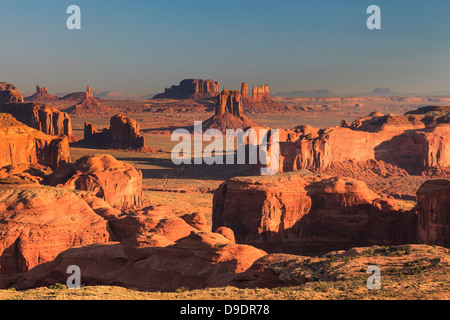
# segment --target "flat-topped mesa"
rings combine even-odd
[[[20,122],[10,114],[4,113],[0,113],[0,167],[23,164],[27,165],[38,164],[55,168],[62,164],[70,161],[69,141],[66,137],[58,138],[29,127]]]
[[[203,99],[208,98],[215,97],[220,94],[220,86],[219,82],[207,79],[208,80],[196,79],[186,79],[181,81],[179,85],[174,85],[170,88],[166,88],[164,93],[159,94],[154,96],[153,99]]]
[[[231,114],[237,117],[241,117],[243,115],[242,98],[241,94],[236,90],[224,90],[218,97],[215,114],[222,117],[226,113]]]
[[[28,97],[25,98],[25,101],[38,102],[50,102],[55,101],[60,99],[56,96],[49,94],[47,87],[45,87],[41,88],[40,86],[36,85],[36,91],[32,96]]]
[[[15,86],[6,82],[0,82],[0,105],[4,103],[19,103],[24,102],[24,100],[23,96]]]

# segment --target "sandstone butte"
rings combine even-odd
[[[67,113],[59,111],[59,110],[47,104],[31,103],[25,103],[21,93],[12,85],[5,83],[0,83],[0,112],[12,114],[16,119],[28,126],[36,129],[50,135],[61,136],[67,136],[70,141],[75,141],[72,130],[72,125],[71,120]]]
[[[84,130],[84,143],[96,144],[100,144],[105,147],[120,149],[124,149],[145,150],[145,141],[144,137],[140,135],[140,126],[136,121],[120,114],[113,116],[110,120],[110,128],[99,131],[90,123],[85,123]]]
[[[74,105],[66,109],[64,111],[73,116],[109,114],[113,111],[110,107],[101,105],[98,100],[98,98],[93,97],[93,91],[91,87],[87,86],[86,92],[80,92],[74,93],[67,95],[60,99],[64,100],[77,102]]]
[[[58,96],[51,95],[48,91],[47,87],[45,87],[41,88],[40,86],[36,85],[36,92],[32,95],[29,97],[27,97],[23,100],[33,102],[53,102],[59,100]]]
[[[282,252],[312,255],[322,254],[334,250],[347,249],[356,246],[383,245],[393,245],[413,243],[421,243],[448,246],[450,239],[449,224],[448,187],[450,182],[446,180],[430,181],[424,184],[418,192],[418,202],[415,210],[407,211],[400,209],[387,199],[381,199],[362,182],[348,178],[337,178],[314,174],[303,170],[269,177],[259,177],[233,178],[221,185],[214,195],[213,214],[213,229],[224,226],[233,229],[237,242],[253,245],[269,252]]]
[[[427,108],[420,109],[413,113],[406,114],[402,116],[390,115],[385,116],[379,113],[374,113],[351,124],[344,122],[342,126],[324,129],[316,129],[309,127],[299,127],[290,131],[286,138],[291,141],[285,141],[280,144],[280,172],[285,172],[303,169],[314,170],[325,169],[336,162],[345,162],[350,160],[358,162],[364,162],[370,160],[382,161],[396,166],[412,174],[417,174],[428,168],[445,167],[450,167],[450,107],[440,107],[439,110]]]
[[[203,130],[213,129],[217,129],[224,132],[228,129],[245,129],[249,127],[258,127],[259,125],[243,115],[243,107],[242,96],[239,91],[231,90],[226,90],[224,89],[217,99],[215,115],[207,120],[203,124]]]
[[[47,135],[35,129],[31,128],[16,120],[12,115],[8,114],[0,113],[0,168],[9,165],[29,164],[27,165],[39,164],[55,168],[63,164],[70,161],[69,140],[65,137],[59,137]]]
[[[248,83],[241,83],[241,93],[243,102],[243,106],[246,111],[249,112],[257,110],[261,111],[264,109],[269,109],[275,107],[281,107],[284,106],[280,103],[275,101],[270,97],[269,86],[268,84],[263,85],[259,86],[252,86],[252,96],[249,95],[249,90]]]
[[[164,93],[159,94],[154,96],[153,99],[203,99],[207,98],[216,97],[220,92],[220,86],[219,82],[207,79],[208,80],[196,79],[186,79],[181,81],[179,85],[174,85],[170,88],[166,88]]]

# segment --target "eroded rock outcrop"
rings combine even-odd
[[[40,86],[36,85],[36,91],[32,96],[28,97],[25,98],[25,101],[38,102],[51,102],[59,100],[58,96],[51,95],[48,91],[47,87],[45,87],[41,88]]]
[[[117,149],[122,149],[145,150],[145,141],[144,137],[140,135],[140,125],[134,120],[119,114],[114,116],[110,120],[110,128],[106,128],[99,132],[91,123],[86,123],[84,129],[84,139],[83,143],[101,145],[105,147]]]
[[[10,185],[0,184],[0,276],[5,276],[28,271],[37,265],[51,261],[60,253],[74,246],[81,246],[109,241],[110,236],[107,230],[107,221],[96,214],[81,197],[72,191],[65,189],[46,187],[35,184]]]
[[[169,246],[152,246],[152,244],[138,246],[128,243],[111,243],[79,248],[70,249],[60,254],[53,262],[39,266],[25,274],[9,279],[9,284],[18,289],[22,289],[64,282],[67,278],[67,267],[74,264],[79,266],[82,271],[82,280],[85,285],[116,285],[143,290],[158,291],[173,291],[179,288],[198,289],[208,286],[211,280],[218,278],[229,277],[236,273],[244,272],[252,265],[254,261],[266,255],[264,251],[245,245],[234,244],[220,234],[213,233],[194,232]],[[3,280],[3,286],[8,285],[8,280]]]
[[[417,192],[417,204],[416,208],[418,216],[418,241],[421,243],[445,246],[446,247],[450,247],[450,180],[431,180],[424,183]]]
[[[12,165],[26,164],[24,165],[39,164],[55,168],[65,163],[70,161],[69,141],[67,137],[60,138],[48,135],[35,129],[31,128],[16,120],[11,114],[0,114],[0,167]]]
[[[324,169],[336,162],[379,160],[399,167],[412,174],[416,174],[430,167],[445,167],[450,166],[450,147],[448,142],[450,138],[450,117],[443,115],[433,115],[425,114],[398,116],[375,114],[355,121],[351,125],[345,124],[344,127],[319,130],[316,135],[301,135],[296,142],[285,142],[280,145],[281,156],[280,171],[283,172],[302,169],[315,170]]]
[[[0,82],[0,105],[6,103],[20,103],[24,102],[24,100],[23,96],[15,86],[6,82]]]
[[[273,100],[270,96],[269,88],[268,84],[257,86],[252,86],[252,96],[249,96],[249,88],[247,83],[242,83],[241,88],[241,93],[243,101],[243,105],[246,111],[250,112],[255,111],[260,111],[263,109],[269,109],[275,107],[280,107],[283,105]]]
[[[237,242],[254,245],[270,252],[286,252],[300,254],[320,254],[333,250],[349,248],[353,246],[370,245],[390,245],[406,243],[412,243],[416,241],[417,220],[415,214],[399,209],[387,199],[381,199],[362,182],[348,178],[335,178],[324,176],[318,176],[306,171],[265,177],[234,178],[221,185],[214,195],[213,216],[213,230],[222,226],[228,227],[234,231]]]
[[[67,136],[71,142],[76,140],[73,135],[71,119],[68,114],[46,104],[30,103],[9,103],[0,106],[0,112],[10,114],[18,120],[26,125],[49,135],[60,136]]]
[[[164,93],[160,94],[154,96],[153,99],[201,99],[214,97],[220,94],[220,86],[219,82],[211,81],[213,80],[189,79],[185,80],[181,81],[179,85],[175,85],[170,88],[166,88]]]
[[[49,180],[51,185],[72,189],[86,191],[91,191],[114,207],[133,206],[140,206],[142,203],[142,172],[130,165],[120,161],[109,155],[93,155],[82,157],[73,164],[67,164],[54,172]]]

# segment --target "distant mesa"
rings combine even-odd
[[[220,94],[220,83],[212,80],[190,79],[186,79],[181,81],[179,85],[174,85],[170,88],[166,88],[164,93],[158,94],[153,97],[153,99],[203,99],[208,98],[215,97]]]
[[[375,88],[371,93],[371,94],[376,95],[382,96],[385,95],[392,95],[396,94],[393,92],[388,88]]]
[[[224,132],[228,129],[244,129],[250,127],[259,127],[260,125],[244,116],[243,113],[243,98],[240,92],[235,90],[225,90],[225,88],[218,97],[214,116],[204,122],[203,127],[205,130],[210,129],[217,129]]]
[[[24,99],[25,101],[34,102],[51,102],[59,100],[57,96],[49,94],[47,87],[45,87],[41,88],[40,86],[36,85],[36,93],[31,96]]]
[[[110,128],[106,128],[101,131],[95,129],[93,125],[89,123],[85,123],[84,130],[84,139],[81,143],[87,144],[91,144],[105,147],[128,150],[129,149],[146,151],[144,137],[140,135],[140,128],[138,123],[134,120],[119,114],[114,116],[110,120]]]

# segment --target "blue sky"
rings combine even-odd
[[[125,93],[157,93],[185,78],[211,78],[230,88],[240,89],[240,82],[248,82],[250,86],[270,83],[272,92],[298,90],[329,89],[335,92],[366,92],[378,87],[388,87],[397,92],[426,92],[450,89],[450,1],[444,0],[419,1],[415,0],[302,0],[243,0],[239,1],[201,0],[92,1],[78,0],[18,0],[10,1],[0,0],[0,81],[13,82],[22,92],[32,92],[36,84],[48,87],[51,92],[81,91],[89,84],[97,91],[119,90]],[[371,31],[366,28],[366,8],[372,4],[380,5],[382,12],[382,30]],[[71,31],[66,28],[66,8],[73,4],[80,6],[82,13],[82,30]]]

